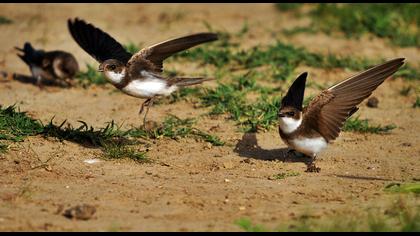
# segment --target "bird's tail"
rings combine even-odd
[[[24,47],[22,48],[15,47],[15,49],[21,52],[23,52],[23,54],[17,54],[26,64],[30,65],[31,63],[32,62],[36,60],[35,57],[37,53],[36,52],[36,51],[29,42],[25,42]]]
[[[213,79],[215,78],[203,78],[199,77],[193,78],[177,77],[172,83],[174,85],[176,85],[182,87],[193,85],[200,84],[205,81],[215,80]]]

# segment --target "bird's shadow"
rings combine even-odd
[[[277,160],[284,162],[297,162],[304,163],[308,166],[311,162],[311,159],[306,157],[301,157],[291,154],[289,148],[271,149],[264,149],[259,146],[256,137],[256,133],[245,133],[235,146],[234,152],[238,153],[242,157],[268,161]]]
[[[29,76],[21,74],[13,73],[12,78],[10,79],[18,81],[22,83],[37,85],[38,86],[36,77],[30,76]],[[52,80],[44,79],[42,80],[41,81],[41,87],[43,86],[58,87],[62,88],[66,88],[70,87],[70,85],[66,83],[59,83],[58,81]],[[6,77],[4,74],[3,77]]]

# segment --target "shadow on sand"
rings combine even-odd
[[[15,73],[8,75],[8,73],[2,71],[1,74],[2,77],[7,78],[7,80],[2,80],[2,82],[5,82],[10,80],[14,80],[18,81],[22,83],[31,84],[38,86],[37,81],[38,80],[34,77]],[[39,87],[45,86],[58,87],[63,88],[67,88],[71,86],[70,84],[63,81],[57,81],[53,80],[43,79],[41,82],[41,86]]]
[[[289,148],[272,149],[268,150],[266,149],[262,149],[258,144],[256,136],[256,133],[245,133],[240,141],[236,145],[234,152],[238,153],[242,157],[250,158],[269,161],[272,160],[279,160],[283,162],[299,162],[304,163],[308,166],[311,162],[310,158],[296,156],[289,152]]]

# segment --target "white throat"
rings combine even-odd
[[[107,71],[106,70],[105,75],[111,82],[116,84],[121,83],[121,82],[123,79],[125,75],[125,68],[121,73],[117,73],[112,71]]]
[[[302,115],[301,118],[298,120],[288,117],[281,117],[279,120],[279,125],[282,131],[287,134],[291,133],[298,129],[302,122]]]

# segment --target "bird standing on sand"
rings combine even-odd
[[[283,99],[278,113],[279,123],[279,133],[282,140],[291,148],[312,158],[312,162],[308,167],[307,172],[319,172],[321,168],[317,168],[314,163],[317,154],[327,147],[328,143],[337,138],[347,118],[348,118],[358,110],[358,105],[365,99],[370,96],[373,91],[404,64],[404,58],[397,58],[376,66],[349,78],[323,91],[317,96],[313,98],[307,107],[302,108],[307,72],[301,74],[294,82]]]
[[[73,55],[67,52],[62,51],[58,50],[51,51],[37,50],[33,48],[29,42],[25,42],[24,47],[22,48],[14,47],[18,50],[24,54],[17,54],[29,67],[31,71],[32,76],[36,79],[36,84],[41,87],[43,79],[54,80],[60,80],[69,83],[69,82],[64,80],[73,78],[79,70],[79,67],[77,61]]]
[[[217,34],[211,33],[199,33],[186,36],[165,41],[142,49],[133,55],[125,50],[122,45],[109,35],[98,28],[77,18],[73,20],[68,19],[68,27],[71,34],[74,39],[83,49],[100,63],[99,67],[99,71],[104,72],[106,79],[118,89],[129,95],[140,98],[146,98],[146,100],[141,106],[139,113],[143,112],[145,105],[147,108],[143,122],[146,123],[146,119],[147,113],[155,98],[161,96],[167,96],[181,87],[198,84],[211,79],[207,78],[166,78],[160,75],[163,69],[163,61],[173,54],[203,43],[213,41],[218,39]]]

